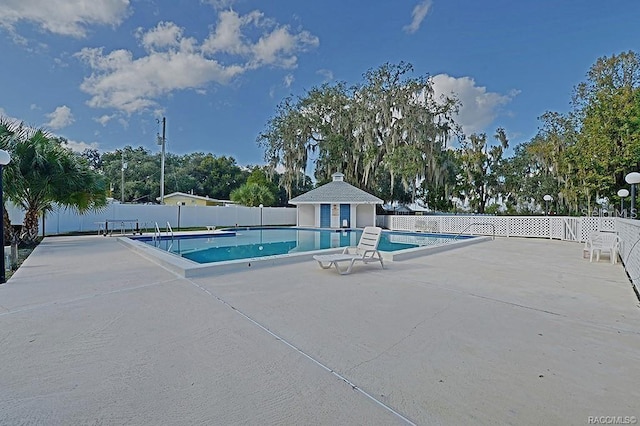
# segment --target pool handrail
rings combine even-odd
[[[473,226],[480,225],[486,226],[490,226],[492,229],[492,240],[495,240],[495,233],[496,235],[495,229],[495,225],[491,223],[485,222],[474,222],[467,225],[462,231],[455,235],[454,239],[455,241],[458,237],[462,235]]]

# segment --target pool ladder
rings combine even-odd
[[[157,222],[155,222],[155,225],[153,238],[154,246],[159,247],[162,235],[159,226]],[[174,239],[174,233],[172,228],[169,222],[166,223],[165,233],[168,240],[170,236],[171,243],[166,250],[170,250],[173,245]]]
[[[455,235],[454,240],[456,239],[467,231],[473,226],[490,226],[492,229],[492,240],[495,240],[495,225],[491,223],[483,222],[473,222],[475,223],[471,223],[462,230],[462,231]]]

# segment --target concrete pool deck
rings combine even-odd
[[[238,273],[188,278],[180,277],[126,248],[113,237],[47,237],[6,284],[0,286],[0,424],[359,424],[364,425],[413,424],[583,424],[609,416],[640,416],[640,307],[622,265],[583,260],[581,244],[537,239],[499,239],[399,262],[389,262],[385,271],[377,265],[357,265],[351,275],[341,276],[331,270],[322,270],[312,261],[244,270]]]

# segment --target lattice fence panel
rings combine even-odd
[[[478,216],[460,215],[438,216],[421,216],[400,215],[396,216],[386,216],[385,222],[387,229],[416,232],[441,233],[454,234],[491,235],[495,232],[495,236],[504,236],[546,238],[583,242],[587,240],[592,232],[601,231],[615,231],[616,218],[590,217],[525,216]]]
[[[510,228],[510,236],[529,237],[549,237],[550,223],[550,218],[546,217],[519,217],[518,220],[512,220]]]
[[[581,236],[581,241],[587,241],[592,233],[600,231],[600,222],[601,224],[600,218],[596,217],[582,217]]]
[[[600,231],[609,232],[615,232],[616,230],[616,224],[617,218],[613,217],[603,217],[598,219],[600,219]]]
[[[390,216],[391,218],[392,225],[390,229],[394,230],[411,231],[415,231],[415,223],[418,216],[399,215],[395,216]]]
[[[455,233],[455,225],[457,224],[461,231],[463,225],[458,219],[449,216],[444,216],[439,218],[440,231],[444,233]]]
[[[441,231],[443,232],[457,234],[461,233],[467,227],[468,227],[472,220],[472,218],[468,216],[445,216],[442,218],[442,222]]]
[[[494,224],[495,228],[495,235],[500,236],[508,236],[509,234],[510,218],[508,217],[495,217],[497,218],[492,218],[494,219],[492,223]]]
[[[565,225],[564,221],[556,217],[552,217],[554,218],[549,218],[549,238],[558,239],[565,239]]]

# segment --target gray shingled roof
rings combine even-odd
[[[303,204],[326,203],[344,203],[367,204],[382,204],[383,200],[343,181],[333,181],[314,189],[294,198],[289,201],[290,204]]]

